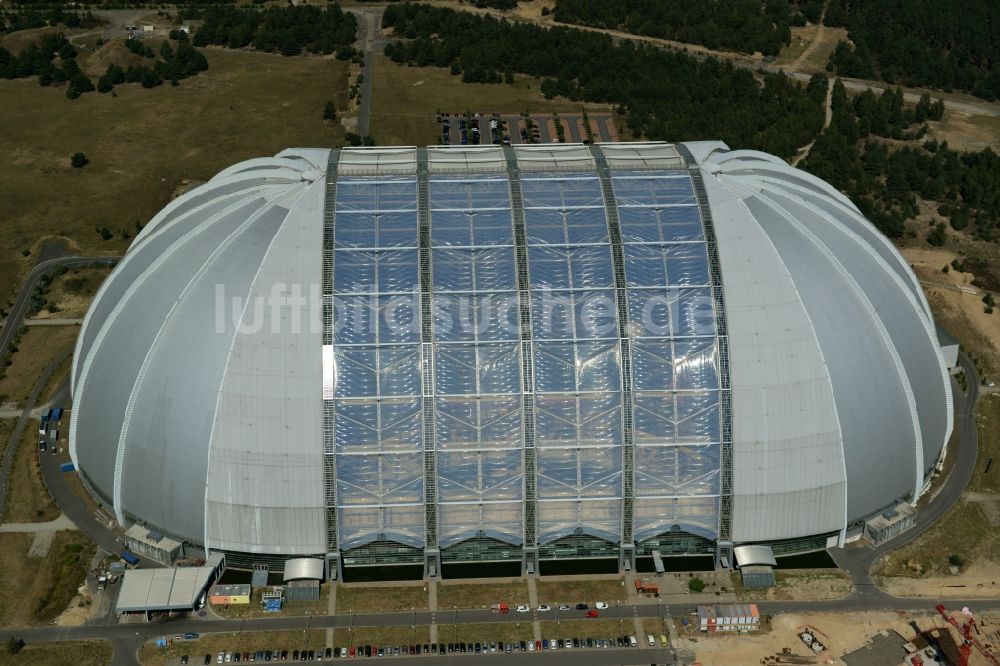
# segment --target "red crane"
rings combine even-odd
[[[944,606],[939,604],[935,608],[940,615],[950,624],[956,628],[963,637],[963,641],[960,647],[960,666],[968,666],[973,646],[994,666],[1000,666],[1000,661],[983,645],[973,636],[973,631],[976,625],[974,618],[970,616],[966,622],[961,624],[952,616],[948,612]]]

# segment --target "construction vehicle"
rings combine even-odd
[[[995,666],[1000,666],[1000,660],[972,635],[976,627],[975,619],[970,614],[967,621],[961,624],[951,615],[943,605],[939,604],[934,607],[945,620],[959,631],[963,639],[960,648],[960,666],[968,666],[973,647],[987,659],[989,663]]]

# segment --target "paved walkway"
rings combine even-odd
[[[328,601],[328,615],[336,615],[336,599],[338,584],[339,581],[334,580],[330,584],[330,591]],[[326,645],[334,645],[334,628],[329,626],[326,630]]]
[[[63,530],[75,530],[79,528],[62,512],[56,519],[47,522],[29,523],[8,523],[0,524],[0,533],[29,533],[52,532]]]
[[[437,578],[432,578],[427,581],[428,603],[428,608],[431,613],[432,621],[429,628],[429,639],[430,643],[438,643],[438,625],[436,621],[436,616],[438,608],[437,591]]]
[[[532,622],[533,640],[541,640],[542,637],[540,623],[537,616],[538,599],[537,590],[537,575],[526,575],[529,598],[529,605],[532,610],[533,618]]]

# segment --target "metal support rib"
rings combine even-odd
[[[537,547],[536,532],[537,526],[535,414],[531,312],[530,303],[530,283],[527,258],[527,245],[523,205],[516,154],[511,146],[503,147],[507,165],[514,227],[521,354],[523,441],[524,503],[524,545],[526,549]]]
[[[327,166],[322,247],[322,276],[321,280],[322,300],[322,346],[333,346],[333,273],[336,188],[340,151],[331,149]],[[324,477],[327,539],[327,553],[334,553],[338,552],[338,536],[336,494],[336,466],[334,436],[334,402],[332,394],[324,392],[323,401],[323,443]]]
[[[600,180],[605,209],[607,217],[611,244],[617,306],[618,331],[621,359],[622,383],[623,515],[621,537],[623,547],[633,545],[634,505],[634,470],[633,403],[633,383],[631,363],[630,342],[628,335],[629,323],[627,292],[621,232],[609,165],[598,144],[591,144],[590,149],[595,160],[597,172]]]
[[[429,196],[428,189],[429,172],[427,148],[417,148],[417,197],[419,233],[420,326],[421,334],[422,418],[425,482],[424,480],[426,549],[436,553],[438,547],[437,530],[437,514],[435,429],[434,378],[433,358],[431,257]]]
[[[719,356],[721,444],[720,465],[721,486],[720,491],[720,508],[718,541],[722,544],[731,544],[733,454],[729,351],[723,286],[716,238],[710,208],[702,174],[690,151],[680,143],[674,146],[687,163],[701,215],[706,241],[715,311]]]

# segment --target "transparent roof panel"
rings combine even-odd
[[[415,178],[403,178],[358,179],[350,178],[342,178],[338,180],[336,195],[336,210],[339,219],[340,213],[354,211],[368,212],[375,211],[399,211],[408,210],[417,211],[417,183]]]
[[[336,397],[419,396],[421,391],[419,370],[420,362],[419,346],[414,345],[400,346],[337,346],[334,351],[335,357]]]
[[[504,396],[464,396],[440,397],[436,399],[436,431],[438,449],[521,448],[520,437],[521,410],[519,395]]]
[[[675,528],[712,537],[717,533],[721,427],[720,422],[717,330],[709,261],[702,222],[690,178],[686,171],[636,172],[615,172],[613,182],[623,240],[623,255],[628,294],[633,377],[633,428],[636,506],[634,538],[645,539]],[[678,502],[694,501],[689,507]]]
[[[586,174],[534,173],[521,176],[521,191],[524,208],[533,208],[537,207],[562,209],[585,206],[603,209],[604,203],[599,179],[596,175]]]
[[[453,294],[443,293],[435,293],[432,298],[434,325],[434,337],[437,342],[508,341],[518,339],[519,325],[517,300],[515,292],[502,293]]]
[[[687,171],[679,171],[675,173],[665,172],[616,172],[613,178],[616,203],[619,207],[636,206],[670,206],[680,204],[695,204],[693,185]]]
[[[638,446],[635,451],[636,473],[635,483],[638,492],[644,495],[677,496],[692,495],[713,495],[719,493],[720,465],[719,450],[717,446],[695,445],[681,445],[668,447],[654,446]]]
[[[378,399],[358,400],[338,399],[335,403],[335,442],[337,453],[368,453],[376,451],[418,451],[422,448],[421,431],[420,399]]]
[[[623,241],[627,243],[634,242],[669,243],[677,242],[704,241],[704,234],[697,207],[693,205],[662,208],[620,208],[618,212]]]
[[[677,287],[666,289],[634,289],[629,292],[629,312],[632,337],[714,337],[716,333],[714,302],[710,288],[692,288]]]
[[[490,292],[512,290],[516,287],[514,247],[492,247],[483,249],[464,248],[460,249],[433,249],[432,255],[434,290],[438,292],[462,292],[475,291]]]
[[[511,212],[507,209],[494,210],[460,211],[431,211],[431,246],[470,246],[513,245],[513,232]]]
[[[509,185],[507,179],[498,177],[470,179],[451,179],[444,176],[431,177],[429,185],[429,193],[431,210],[448,209],[459,210],[510,209]]]
[[[438,456],[438,497],[443,502],[493,502],[516,501],[522,499],[523,475],[520,450],[441,451]]]
[[[519,392],[521,384],[520,365],[520,346],[515,342],[494,344],[440,344],[435,347],[435,386],[437,395],[472,396],[483,394],[514,394]]]
[[[625,244],[623,250],[627,276],[627,282],[630,287],[661,287],[665,285],[692,286],[711,285],[707,251],[705,245],[700,243],[673,245]]]
[[[553,289],[580,289],[611,288],[615,287],[611,264],[611,249],[607,244],[581,247],[561,247],[541,246],[530,247],[528,253],[530,270],[533,283],[537,286],[545,285]]]
[[[540,393],[572,393],[584,391],[598,391],[617,392],[621,388],[619,347],[616,340],[605,341],[535,342],[535,390]]]
[[[606,447],[611,443],[620,446],[621,438],[621,405],[619,393],[586,393],[577,395],[555,394],[543,394],[536,398],[537,445],[541,447],[554,446],[583,447]]]
[[[338,213],[336,217],[336,226],[334,234],[335,248],[368,248],[377,249],[401,247],[417,248],[418,244],[417,231],[417,211],[395,212],[352,212]]]
[[[529,209],[524,211],[527,240],[529,245],[540,244],[607,244],[609,237],[606,216],[604,208],[564,209]]]
[[[538,499],[589,498],[611,497],[616,498],[621,496],[621,461],[620,450],[615,447],[604,447],[596,449],[562,448],[538,449],[536,461],[538,471],[537,484]]]
[[[419,299],[411,295],[381,296],[361,296],[335,295],[334,302],[333,339],[335,344],[368,344],[415,343],[419,342]]]
[[[536,289],[531,293],[532,327],[535,340],[572,340],[590,338],[610,338],[617,337],[617,321],[615,292],[610,290],[594,291],[564,291]]]
[[[335,292],[343,294],[384,293],[411,293],[419,286],[417,250],[409,250],[367,251],[363,250],[353,251],[340,250],[336,252],[333,275],[333,287]]]

